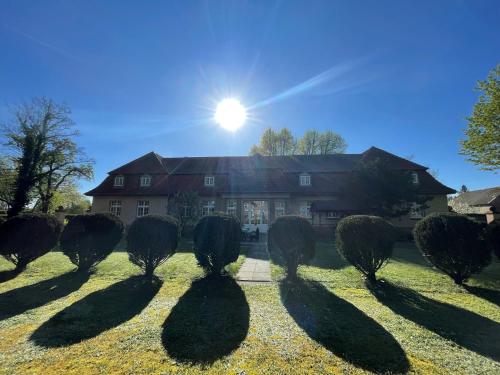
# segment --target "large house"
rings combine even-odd
[[[492,188],[462,192],[454,198],[450,200],[450,205],[453,211],[470,216],[480,221],[490,223],[496,220],[500,220],[500,186]]]
[[[130,224],[135,218],[149,214],[168,214],[169,200],[179,191],[196,191],[200,197],[202,214],[221,211],[236,215],[244,225],[266,232],[270,223],[280,215],[295,214],[307,217],[318,230],[329,230],[344,216],[362,211],[357,204],[355,196],[347,196],[342,188],[347,178],[357,167],[360,161],[381,158],[387,160],[391,168],[410,172],[421,193],[430,197],[425,212],[415,204],[409,214],[394,221],[397,226],[411,229],[417,219],[430,212],[448,212],[447,195],[456,192],[443,185],[427,172],[425,167],[377,148],[373,147],[360,154],[353,154],[278,156],[198,157],[163,158],[153,151],[110,172],[107,178],[98,186],[85,194],[93,197],[92,212],[110,212],[121,217],[125,224]]]

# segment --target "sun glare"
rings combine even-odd
[[[222,127],[230,131],[235,131],[243,125],[247,118],[247,113],[245,108],[237,99],[229,98],[221,101],[217,106],[214,117],[216,122]]]

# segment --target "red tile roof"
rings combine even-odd
[[[361,154],[353,154],[277,156],[206,157],[162,158],[153,151],[110,172],[108,177],[96,188],[85,194],[90,196],[161,195],[172,195],[179,191],[195,190],[202,196],[214,196],[224,194],[263,193],[285,193],[293,195],[306,195],[310,196],[335,194],[341,191],[342,186],[351,172],[356,169],[359,161],[380,158],[385,158],[394,169],[413,170],[419,173],[419,179],[422,192],[426,194],[449,194],[455,191],[443,185],[426,172],[427,168],[377,148],[373,147]],[[299,177],[301,173],[311,174],[311,186],[299,186]],[[139,179],[144,173],[152,177],[151,187],[139,187]],[[204,187],[204,178],[207,174],[215,176],[215,187]],[[124,175],[124,187],[114,187],[113,183],[115,175]]]

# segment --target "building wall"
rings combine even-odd
[[[430,207],[426,209],[425,212],[426,215],[431,213],[442,212],[448,212],[448,203],[446,195],[438,195],[440,196],[435,196],[425,204]],[[392,224],[398,227],[409,229],[412,229],[419,219],[414,219],[409,216],[411,215],[404,215],[404,216],[390,220]]]
[[[117,200],[121,201],[122,205],[120,217],[124,224],[129,225],[137,218],[137,207],[138,201],[149,200],[149,214],[158,214],[163,215],[167,214],[167,209],[168,201],[167,197],[161,196],[135,197],[136,196],[116,197],[112,196],[106,197],[102,197],[94,197],[91,212],[109,212],[110,205],[110,201]]]

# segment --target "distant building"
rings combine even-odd
[[[451,199],[449,203],[453,211],[459,213],[468,215],[482,221],[489,223],[495,220],[500,220],[500,186],[491,188],[479,190],[463,192],[458,194],[457,196]]]
[[[394,224],[401,227],[412,228],[415,222],[429,212],[448,212],[447,195],[456,192],[443,185],[427,172],[425,167],[377,148],[373,147],[360,154],[353,154],[278,156],[198,157],[164,158],[153,152],[149,153],[110,172],[107,178],[98,186],[85,194],[93,197],[92,212],[111,212],[121,217],[126,224],[130,224],[135,218],[149,214],[168,214],[169,199],[178,191],[196,191],[201,198],[201,214],[221,211],[236,215],[244,225],[259,229],[261,233],[265,233],[270,223],[277,217],[288,214],[295,214],[307,217],[317,229],[331,230],[342,217],[363,211],[358,206],[355,196],[342,195],[342,188],[347,179],[362,161],[384,158],[393,169],[411,172],[413,180],[423,195],[429,196],[425,211],[415,204],[408,215],[394,220]]]

